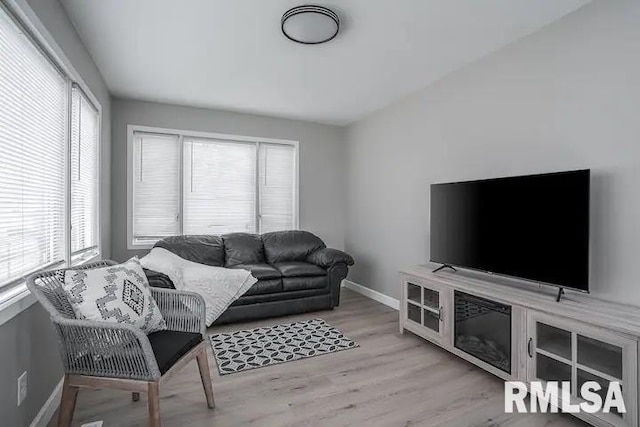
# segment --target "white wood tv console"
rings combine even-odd
[[[568,291],[559,302],[555,302],[557,289],[522,281],[461,270],[432,272],[438,265],[422,265],[401,270],[400,332],[409,331],[505,380],[532,381],[571,381],[572,403],[580,403],[577,392],[584,381],[598,381],[607,390],[610,381],[621,382],[627,412],[623,414],[609,413],[575,414],[580,418],[596,426],[638,426],[638,344],[640,340],[640,308],[603,301],[586,294]],[[482,332],[483,322],[498,322],[487,330],[490,337],[498,327],[505,331],[504,318],[505,311],[510,311],[510,347],[497,352],[499,339],[487,339]],[[460,349],[469,345],[473,348],[481,348],[482,359]],[[484,299],[498,304],[493,312],[490,304],[482,305]],[[461,331],[472,334],[471,339]],[[473,303],[475,297],[479,305]]]

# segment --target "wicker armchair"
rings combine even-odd
[[[151,288],[152,293],[167,324],[168,330],[153,333],[148,335],[130,325],[77,319],[55,272],[50,271],[33,274],[26,283],[29,289],[49,313],[57,334],[65,373],[62,397],[59,412],[58,426],[70,426],[79,388],[113,388],[132,392],[133,401],[138,401],[140,392],[148,394],[149,425],[160,426],[159,388],[171,375],[195,358],[197,362],[209,409],[214,407],[212,386],[204,339],[205,329],[205,303],[201,296],[194,293],[165,289]],[[98,261],[74,269],[93,269],[117,264],[112,261]]]

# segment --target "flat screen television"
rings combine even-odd
[[[536,282],[589,292],[589,214],[590,170],[573,171],[463,182],[431,184],[430,213],[430,261],[437,263],[521,278]]]

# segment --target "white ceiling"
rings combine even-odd
[[[344,28],[336,39],[324,45],[312,46],[298,45],[286,39],[280,32],[280,18],[288,8],[307,2],[300,0],[61,0],[114,95],[122,97],[254,113],[341,125],[357,120],[441,78],[450,72],[535,31],[585,4],[590,0],[338,0],[314,2],[332,8],[341,16]]]

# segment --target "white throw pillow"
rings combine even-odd
[[[153,297],[145,274],[137,257],[122,264],[102,268],[82,270],[65,270],[63,287],[70,303],[77,317],[91,320],[130,324],[140,329],[147,334],[166,329],[166,323]]]

